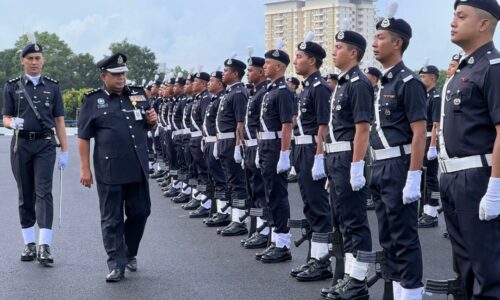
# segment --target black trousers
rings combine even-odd
[[[259,208],[267,208],[266,195],[264,187],[264,182],[263,177],[261,173],[261,169],[256,167],[255,160],[258,148],[256,145],[251,147],[245,147],[244,152],[244,160],[247,192],[252,203],[252,207]]]
[[[408,289],[418,288],[423,286],[422,281],[422,256],[417,227],[418,201],[405,205],[402,203],[402,192],[405,185],[410,161],[410,155],[402,157],[376,161],[373,162],[372,178],[370,186],[372,192],[377,218],[378,219],[379,239],[380,244],[387,254],[390,279],[394,281],[400,282],[401,286]]]
[[[215,158],[213,155],[213,153],[215,142],[205,143],[204,150],[204,156],[207,162],[209,179],[210,185],[214,186],[213,187],[215,192],[226,193],[226,180],[225,176],[220,160]],[[219,199],[222,200],[227,200],[225,199]]]
[[[18,203],[20,220],[22,228],[28,228],[34,226],[36,222],[40,228],[47,229],[52,229],[53,217],[53,207],[52,182],[56,155],[55,144],[49,139],[40,139],[31,141],[21,138],[18,139],[17,153],[13,152],[16,138],[13,137],[11,143],[11,168],[17,184],[19,195]]]
[[[140,182],[113,185],[97,183],[97,188],[99,199],[101,218],[101,227],[104,246],[108,256],[107,262],[109,270],[116,269],[124,270],[127,258],[137,256],[139,245],[143,235],[147,219],[150,214],[151,203],[150,198],[148,181],[145,179]],[[124,222],[124,215],[126,218]]]
[[[328,154],[326,156],[327,172],[330,183],[330,196],[332,211],[336,211],[334,216],[332,212],[332,219],[338,217],[341,232],[344,239],[344,252],[351,253],[356,256],[358,250],[367,251],[372,251],[372,243],[366,208],[367,188],[365,187],[359,191],[353,191],[350,182],[350,171],[352,159],[352,151],[346,151],[344,152]]]
[[[218,152],[222,167],[227,181],[228,189],[228,193],[232,199],[247,199],[247,195],[245,179],[245,174],[241,165],[241,164],[235,162],[234,157],[235,139],[225,139],[217,142]]]
[[[170,169],[172,169],[173,165],[177,165],[174,161],[176,160],[176,154],[172,136],[172,130],[166,130],[164,134],[165,150],[166,163],[167,163]]]
[[[152,137],[147,137],[148,156],[149,161],[151,162],[155,161],[156,157],[156,154],[154,142],[154,136]],[[151,131],[151,134],[154,135],[154,131]]]
[[[295,145],[295,168],[297,172],[300,191],[304,205],[303,212],[311,227],[313,232],[320,233],[328,233],[332,231],[331,214],[331,210],[329,202],[328,192],[325,188],[326,178],[315,181],[313,180],[311,171],[313,166],[316,149],[316,144],[307,144],[303,145]]]
[[[437,194],[439,192],[439,188],[438,173],[439,163],[437,158],[429,161],[427,158],[427,155],[424,156],[424,161],[423,165],[427,168],[426,175],[426,185],[427,187],[426,194],[422,196],[424,197],[423,202],[424,206],[426,204],[432,206],[439,206],[439,199],[433,193]],[[430,138],[427,138],[427,143],[425,153],[428,151],[430,143]]]
[[[196,169],[198,184],[203,185],[208,185],[209,182],[208,177],[207,163],[205,159],[203,154],[201,140],[202,142],[202,137],[190,138],[189,147],[193,163],[193,165]]]
[[[271,217],[270,224],[275,227],[274,232],[277,233],[289,233],[288,220],[290,217],[290,209],[287,186],[288,186],[287,173],[283,172],[277,175],[277,165],[280,157],[281,141],[279,138],[274,140],[261,140],[259,143],[259,162],[264,180],[265,193]]]
[[[173,139],[174,155],[175,153],[174,158],[171,163],[171,170],[177,170],[177,174],[183,174],[187,172],[187,167],[185,158],[184,153],[184,147],[182,135],[176,135]],[[173,176],[175,180],[179,177],[177,176]]]
[[[191,154],[190,146],[190,142],[191,138],[190,134],[187,134],[182,136],[182,146],[184,158],[186,166],[184,173],[187,177],[186,181],[184,182],[187,184],[189,179],[196,178],[196,168],[193,162],[193,158]]]
[[[159,142],[161,149],[161,157],[164,163],[167,164],[168,164],[167,150],[166,137],[166,129],[162,127],[160,127],[159,130]]]
[[[491,167],[483,167],[446,174],[441,174],[441,199],[446,223],[452,245],[452,250],[466,294],[466,299],[500,299],[500,217],[489,221],[480,221],[478,213],[480,200],[486,192],[491,172]]]

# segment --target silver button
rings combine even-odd
[[[132,138],[135,138],[135,135],[131,135]]]
[[[104,158],[107,160],[110,158],[107,156]]]
[[[126,119],[128,120],[129,118],[127,115]]]
[[[129,126],[130,130],[132,127],[133,126]]]
[[[136,144],[134,147],[137,148]]]

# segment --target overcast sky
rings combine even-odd
[[[97,59],[109,54],[109,44],[127,38],[130,42],[151,48],[156,54],[159,62],[165,62],[169,68],[179,64],[187,69],[203,64],[208,72],[222,63],[235,50],[240,58],[246,58],[247,46],[254,46],[256,55],[263,55],[264,47],[264,24],[265,0],[121,0],[86,0],[82,1],[54,0],[41,1],[27,0],[0,0],[0,9],[3,13],[0,19],[0,50],[12,47],[19,36],[28,31],[47,31],[58,34],[77,53],[90,52]],[[430,57],[430,64],[435,64],[442,68],[446,67],[452,54],[458,52],[458,48],[450,43],[449,34],[454,0],[399,0],[399,10],[396,16],[406,19],[413,27],[413,38],[404,59],[411,68],[418,68],[424,61],[424,57]],[[377,5],[379,15],[383,15],[387,0],[378,0]],[[495,37],[496,45],[500,47],[500,32]]]

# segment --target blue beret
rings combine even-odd
[[[41,44],[35,43],[30,43],[23,48],[22,52],[22,56],[23,58],[27,55],[31,53],[42,53],[43,51],[43,47]]]
[[[281,50],[275,49],[274,49],[266,52],[264,56],[268,59],[273,59],[278,61],[286,65],[287,66],[289,65],[290,61],[289,55],[285,52]]]
[[[298,50],[302,51],[319,59],[323,60],[326,56],[326,51],[318,44],[314,42],[310,41],[308,42],[303,42],[297,45]]]
[[[300,81],[295,77],[289,77],[287,80],[287,82],[290,82],[295,85],[298,86],[300,85]]]
[[[224,64],[227,68],[228,67],[239,69],[243,71],[246,69],[246,64],[243,62],[239,60],[232,58],[228,59],[224,62]]]
[[[175,83],[179,85],[185,85],[186,83],[186,79],[182,77],[178,77],[177,79],[176,77]]]
[[[429,66],[425,66],[420,69],[419,74],[431,74],[435,75],[439,77],[439,70],[436,66],[432,65],[427,65]]]
[[[454,4],[454,8],[456,9],[458,5],[468,5],[485,11],[489,13],[494,16],[497,20],[500,20],[500,6],[497,0],[456,0]]]
[[[248,62],[248,66],[252,66],[262,68],[264,66],[265,60],[263,58],[259,57],[250,57],[247,62]]]
[[[359,48],[364,51],[366,50],[367,43],[365,38],[360,34],[356,32],[352,31],[339,31],[336,35],[335,37],[336,41],[350,44],[355,46]]]
[[[379,78],[383,75],[382,74],[380,70],[374,67],[368,67],[365,71],[365,73],[367,73],[376,77]]]
[[[405,39],[409,41],[411,39],[412,35],[412,29],[410,25],[404,20],[402,19],[388,18],[384,18],[377,23],[376,28],[378,30],[387,30],[396,33]]]
[[[211,73],[211,77],[214,77],[220,80],[222,80],[223,74],[221,71],[216,71]]]
[[[199,72],[195,74],[195,78],[206,81],[209,81],[210,79],[210,75],[208,73],[204,72]]]
[[[176,80],[175,78],[170,78],[170,81],[169,79],[168,84],[174,85]]]

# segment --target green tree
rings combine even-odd
[[[148,83],[148,81],[153,79],[155,74],[158,69],[158,64],[154,61],[156,61],[156,56],[149,48],[136,45],[129,42],[128,42],[127,38],[121,42],[116,43],[112,43],[109,48],[112,54],[120,52],[126,55],[128,59],[127,64],[129,71],[127,76],[130,80],[134,81],[138,84],[142,83],[142,79],[146,79]]]
[[[94,59],[92,55],[87,53],[83,54],[73,55],[70,60],[69,68],[72,72],[71,85],[70,87],[74,89],[87,88],[96,88],[102,84],[99,77],[99,72],[95,65]]]
[[[85,94],[91,90],[90,88],[82,88],[80,89],[71,89],[64,91],[63,96],[64,103],[65,107],[65,119],[69,120],[73,120],[76,119],[76,114],[78,109],[81,107],[83,99]]]
[[[21,74],[21,71],[19,63],[19,55],[16,49],[7,49],[3,51],[0,51],[0,107],[3,107],[3,89],[6,82],[11,79]]]

